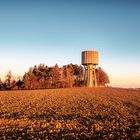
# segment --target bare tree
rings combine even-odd
[[[10,89],[12,81],[12,73],[10,69],[6,75],[5,79],[6,89]]]

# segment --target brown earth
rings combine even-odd
[[[100,139],[104,140],[111,139],[140,139],[140,90],[109,88],[74,88],[70,89],[59,89],[20,91],[0,91],[0,139],[67,139],[65,140],[74,139]]]

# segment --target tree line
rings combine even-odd
[[[29,89],[39,89],[58,88],[62,88],[81,87],[85,86],[84,77],[84,75],[85,71],[83,66],[75,64],[70,64],[60,67],[56,64],[55,66],[50,67],[43,65],[45,64],[40,64],[40,65],[32,67],[24,74],[22,78],[18,78],[17,80],[13,79],[13,77],[11,71],[10,71],[7,73],[5,81],[2,82],[0,79],[0,90],[8,90]],[[97,84],[100,86],[104,86],[109,83],[110,83],[109,78],[107,74],[102,68],[98,67],[97,69],[96,67],[96,72]]]

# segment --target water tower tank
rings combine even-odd
[[[82,65],[88,65],[89,64],[98,65],[98,51],[83,51],[82,54]]]

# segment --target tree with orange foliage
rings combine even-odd
[[[64,66],[63,67],[63,72],[65,80],[65,87],[71,87],[69,88],[73,87],[74,84],[74,80],[73,76],[74,72],[73,68],[71,64]]]
[[[110,83],[109,77],[108,76],[106,72],[100,67],[99,66],[96,70],[96,74],[97,82],[98,86],[106,86],[106,84]]]

